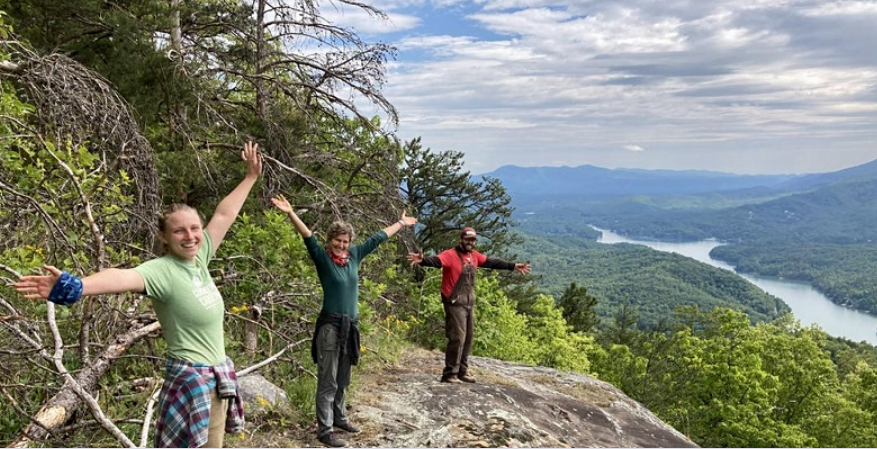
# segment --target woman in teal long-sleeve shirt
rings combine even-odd
[[[334,433],[333,427],[357,434],[361,430],[350,423],[345,410],[345,394],[350,383],[352,367],[359,359],[358,303],[359,265],[363,259],[391,236],[405,227],[414,225],[418,220],[414,217],[407,217],[404,210],[399,221],[381,230],[359,244],[351,245],[354,235],[353,227],[344,222],[336,222],[328,229],[326,246],[321,246],[313,233],[299,218],[283,195],[279,195],[271,201],[281,211],[287,215],[303,238],[309,254],[315,264],[323,292],[323,300],[321,312],[317,322],[312,347],[312,355],[318,368],[316,403],[318,426],[317,434],[320,441],[330,447],[342,447],[348,444]]]

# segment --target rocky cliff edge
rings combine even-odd
[[[613,386],[590,376],[472,356],[470,372],[478,379],[476,384],[451,384],[439,382],[444,355],[440,352],[415,349],[404,353],[398,362],[388,365],[373,364],[368,371],[354,370],[354,376],[361,376],[349,400],[351,421],[363,429],[356,435],[342,434],[352,447],[698,447],[694,443]],[[314,439],[315,446],[322,446]]]

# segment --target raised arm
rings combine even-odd
[[[81,296],[133,292],[137,293],[145,291],[145,284],[139,273],[132,269],[120,269],[112,268],[104,270],[81,279],[81,286],[76,284],[80,279],[68,274],[64,275],[62,271],[53,266],[47,265],[42,267],[51,274],[47,275],[23,276],[13,285],[19,293],[23,293],[25,298],[32,299],[49,299],[60,278],[63,282],[55,292],[56,296],[64,294],[68,297],[77,292],[68,290],[81,288]],[[52,298],[53,302],[57,302],[56,298]],[[66,302],[72,303],[76,300]]]
[[[271,201],[279,210],[285,213],[303,238],[308,238],[312,235],[312,231],[306,226],[293,210],[286,198],[281,194],[276,197],[271,199]]]
[[[406,210],[403,210],[400,220],[390,225],[382,230],[390,237],[403,229],[408,226],[412,226],[418,222],[417,217],[406,217]]]
[[[262,170],[262,158],[258,151],[258,144],[248,140],[241,153],[241,158],[247,163],[247,170],[244,178],[237,187],[220,202],[205,229],[209,233],[214,245],[214,251],[219,248],[227,232],[235,220],[251,189],[258,179]]]

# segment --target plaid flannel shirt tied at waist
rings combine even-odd
[[[245,422],[243,403],[237,384],[237,379],[232,360],[227,357],[225,362],[213,366],[197,364],[177,359],[169,358],[166,367],[166,373],[161,393],[155,437],[155,447],[199,447],[207,443],[211,400],[211,391],[216,388],[220,398],[229,400],[226,418],[225,432],[232,434],[243,431]]]

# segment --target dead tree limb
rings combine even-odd
[[[47,430],[58,428],[66,422],[82,403],[82,397],[77,393],[77,389],[83,392],[93,391],[114,360],[126,352],[129,347],[148,335],[160,329],[160,325],[157,321],[144,326],[137,326],[120,335],[95,358],[92,363],[70,378],[56,395],[49,399],[33,418],[33,422],[22,430],[20,436],[9,447],[27,447],[32,441],[49,436]],[[45,357],[53,357],[45,353]]]

